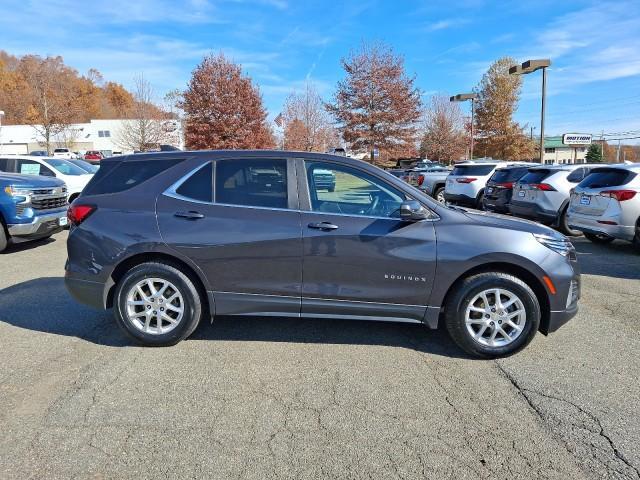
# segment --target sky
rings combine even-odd
[[[131,89],[134,77],[142,73],[151,83],[159,100],[169,90],[185,88],[194,67],[208,54],[222,52],[238,63],[260,88],[271,119],[278,114],[287,95],[311,81],[325,99],[330,99],[343,72],[339,61],[365,41],[383,41],[404,57],[407,73],[414,76],[426,102],[432,94],[450,95],[472,91],[493,60],[508,54],[520,62],[532,58],[551,58],[552,66],[548,68],[546,134],[579,133],[608,134],[608,138],[640,137],[640,0],[599,1],[549,0],[492,1],[476,0],[420,1],[398,0],[323,1],[296,0],[0,0],[0,48],[12,54],[62,55],[66,63],[82,73],[96,67],[107,80],[118,81]],[[516,120],[539,135],[541,72],[525,75]],[[632,138],[626,143],[640,143]]]

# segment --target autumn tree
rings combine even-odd
[[[282,120],[284,127],[284,148],[289,150],[316,151],[324,152],[333,146],[337,146],[338,139],[330,118],[325,110],[323,101],[311,83],[307,83],[303,92],[299,93],[293,92],[286,99],[282,115]]]
[[[425,109],[424,120],[424,131],[420,144],[420,153],[421,157],[445,163],[449,163],[460,159],[464,156],[468,145],[468,138],[466,134],[463,116],[458,103],[449,102],[449,98],[441,95],[434,95]]]
[[[189,149],[250,149],[273,148],[275,144],[272,133],[266,121],[267,113],[263,105],[260,93],[249,77],[243,75],[241,67],[226,58],[223,54],[206,56],[193,72],[191,79],[180,103],[185,115],[185,143]]]
[[[524,133],[524,129],[512,119],[520,96],[522,81],[520,76],[508,74],[508,69],[517,62],[509,57],[504,57],[493,63],[485,74],[476,90],[478,94],[475,117],[476,145],[475,151],[487,156],[504,160],[531,160],[535,155],[535,149],[534,142]]]
[[[134,79],[135,88],[133,97],[134,101],[130,111],[130,118],[124,122],[117,133],[116,143],[124,150],[143,151],[157,148],[162,144],[167,142],[168,135],[165,126],[166,115],[153,103],[154,96],[152,87],[142,74]]]
[[[359,50],[352,53],[341,61],[346,77],[338,83],[333,103],[326,105],[327,109],[334,117],[345,141],[349,143],[352,149],[369,152],[372,164],[374,160],[374,149],[394,151],[406,150],[408,145],[415,145],[417,130],[417,122],[420,117],[421,100],[419,91],[414,84],[414,78],[406,75],[403,58],[395,54],[391,48],[383,44],[374,44],[363,44]]]

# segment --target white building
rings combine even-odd
[[[130,128],[131,123],[136,120],[109,119],[107,120],[91,120],[90,122],[70,125],[63,133],[54,136],[51,140],[51,148],[66,147],[76,152],[83,153],[89,150],[96,150],[101,151],[107,156],[123,153],[131,153],[130,149],[124,148],[120,142],[123,129]],[[27,154],[39,150],[45,150],[44,139],[41,134],[41,129],[28,125],[2,125],[0,129],[0,153]],[[165,143],[184,149],[184,137],[179,120],[165,120],[162,126],[167,135]]]
[[[562,136],[555,136],[551,137],[545,137],[544,142],[544,164],[575,164],[586,163],[586,153],[589,145],[564,144]]]

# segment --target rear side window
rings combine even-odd
[[[215,178],[215,202],[220,203],[234,205],[276,208],[288,208],[287,185],[287,165],[285,159],[257,159],[247,160],[239,159],[237,160],[217,160]]]
[[[176,189],[176,193],[184,197],[204,202],[213,202],[213,185],[212,180],[213,172],[212,163],[210,162],[193,174]]]
[[[31,160],[18,159],[16,162],[17,168],[17,173],[25,174],[30,175],[55,176],[55,173],[49,168],[43,165],[38,162]]]
[[[184,160],[182,159],[148,159],[150,160],[111,162],[104,162],[98,171],[87,185],[83,191],[84,195],[95,195],[121,192],[132,188],[150,179],[169,168]]]
[[[573,171],[567,176],[567,181],[571,182],[572,183],[578,183],[582,181],[588,173],[590,169],[584,168],[578,168]]]
[[[552,174],[552,171],[547,169],[533,169],[528,171],[528,173],[521,178],[520,178],[518,182],[524,184],[538,184],[540,183]]]
[[[612,168],[598,168],[591,171],[591,172],[579,185],[580,187],[587,188],[598,188],[619,186],[627,183],[634,178],[636,174],[627,170]]]
[[[495,171],[491,178],[491,181],[502,183],[511,182],[515,182],[527,173],[527,167],[519,168],[500,169]]]
[[[492,172],[495,167],[495,165],[488,164],[490,165],[477,165],[461,166],[457,166],[452,170],[451,175],[458,176],[483,176],[487,175]]]

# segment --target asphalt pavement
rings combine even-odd
[[[200,326],[192,338],[174,347],[156,349],[133,346],[118,330],[110,314],[75,304],[63,287],[66,231],[47,241],[12,247],[0,257],[0,478],[309,478],[361,479],[470,478],[640,479],[640,312],[640,254],[623,241],[601,247],[576,239],[584,277],[579,316],[550,337],[538,335],[527,349],[516,356],[496,361],[469,360],[442,332],[405,324],[290,319],[224,318]]]

